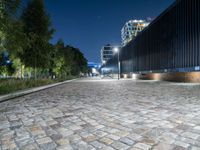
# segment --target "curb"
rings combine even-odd
[[[78,79],[71,79],[73,80],[68,80],[66,81],[53,84],[42,86],[29,89],[25,90],[12,93],[1,96],[0,97],[0,103],[7,101],[11,99],[12,99],[26,95],[36,92],[51,88],[56,86],[71,82],[76,80]]]

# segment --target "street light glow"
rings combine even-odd
[[[116,47],[114,49],[115,54],[116,53],[120,50]]]

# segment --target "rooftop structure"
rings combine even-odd
[[[124,46],[137,36],[139,32],[140,32],[146,27],[149,25],[149,22],[148,22],[144,20],[131,20],[127,22],[126,22],[124,26],[121,31],[122,45],[123,46]]]

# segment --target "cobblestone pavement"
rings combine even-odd
[[[39,149],[50,150],[52,149],[65,150],[93,150],[98,149],[111,150],[115,149],[122,150],[148,150],[152,149],[157,150],[200,150],[200,85],[149,81],[141,81],[125,80],[121,81],[105,80],[95,80],[83,79],[35,93],[6,102],[0,104],[0,150],[12,149],[31,150]]]

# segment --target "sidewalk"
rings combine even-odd
[[[15,99],[13,98],[19,97],[32,93],[36,92],[50,88],[60,85],[70,82],[74,81],[74,80],[78,80],[76,79],[72,79],[72,80],[68,80],[66,81],[53,84],[42,86],[28,89],[24,90],[22,90],[12,93],[0,96],[0,102],[2,102],[6,101],[10,99]]]

